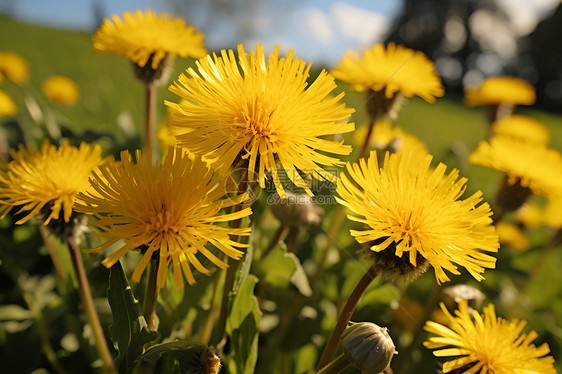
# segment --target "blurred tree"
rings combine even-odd
[[[537,92],[537,104],[550,110],[562,111],[562,4],[559,4],[554,13],[549,17],[539,23],[535,30],[526,37],[521,40],[521,58],[513,65],[512,70],[521,71],[529,63],[534,67],[533,71],[536,76],[536,82],[534,82]]]
[[[404,0],[403,10],[392,26],[386,41],[402,44],[410,48],[423,52],[436,63],[436,68],[448,90],[460,90],[465,83],[473,83],[489,75],[496,75],[500,72],[504,62],[514,56],[516,51],[516,34],[510,26],[509,20],[505,13],[496,5],[496,1],[482,0]]]

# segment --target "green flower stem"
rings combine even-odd
[[[352,364],[351,360],[344,354],[340,354],[336,359],[332,361],[328,364],[320,369],[316,374],[335,374],[339,373]]]
[[[157,330],[156,314],[155,310],[156,310],[157,299],[158,291],[157,284],[158,262],[151,259],[147,284],[143,306],[143,314],[150,330],[155,331]]]
[[[356,307],[359,300],[368,287],[377,276],[377,271],[375,265],[372,265],[367,271],[358,283],[351,295],[348,299],[341,313],[335,328],[334,329],[321,357],[317,369],[320,369],[327,365],[336,352],[343,332],[347,326]]]
[[[51,238],[48,233],[45,225],[40,225],[39,230],[43,240],[47,248],[57,274],[61,280],[65,278],[65,274],[60,263],[55,244]]]
[[[281,222],[281,224],[272,237],[271,240],[268,245],[263,251],[261,254],[260,258],[265,258],[277,245],[285,233],[287,229],[287,225],[285,222]]]
[[[114,364],[113,358],[109,350],[98,315],[96,311],[90,288],[79,250],[73,240],[69,239],[67,242],[76,276],[78,283],[78,289],[84,308],[86,311],[88,321],[91,326],[99,355],[102,361],[105,373],[117,374]]]
[[[152,154],[155,150],[153,137],[155,129],[154,128],[155,117],[156,95],[156,87],[154,83],[146,83],[145,96],[145,123],[144,146],[145,152]]]
[[[368,148],[370,138],[371,138],[374,129],[375,123],[373,119],[371,119],[370,122],[368,130],[366,136],[360,149],[360,151],[357,158],[358,160],[365,157],[366,152]]]
[[[23,275],[18,277],[17,282],[18,286],[35,322],[41,341],[42,348],[47,360],[55,372],[59,374],[65,374],[67,373],[58,360],[57,356],[50,342],[48,330],[39,307],[36,302],[32,294],[23,287]]]

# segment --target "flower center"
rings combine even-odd
[[[243,120],[243,124],[246,130],[254,136],[252,137],[263,138],[268,141],[274,141],[275,136],[275,132],[271,124],[271,117],[274,113],[274,109],[269,109],[264,106],[260,100],[256,100],[242,111]]]

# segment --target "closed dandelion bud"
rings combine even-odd
[[[289,226],[297,226],[305,224],[317,224],[321,222],[324,212],[324,210],[319,206],[315,204],[310,196],[306,194],[295,194],[287,191],[287,198],[283,199],[277,194],[272,195],[269,200],[274,215],[283,223]]]
[[[220,370],[221,366],[221,360],[212,347],[208,347],[204,349],[200,356],[201,368],[201,374],[218,374]]]
[[[344,353],[352,363],[364,373],[381,373],[389,366],[393,356],[398,353],[390,336],[387,328],[382,328],[373,323],[367,322],[354,323],[346,329],[342,335],[341,341],[342,347]]]

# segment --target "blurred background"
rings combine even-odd
[[[319,66],[332,67],[347,49],[360,49],[376,42],[396,42],[424,52],[434,61],[449,93],[459,92],[462,86],[476,84],[484,77],[505,74],[523,77],[537,88],[537,106],[553,111],[562,111],[562,9],[559,0],[406,0],[400,1],[289,0],[281,2],[272,0],[79,0],[0,0],[0,14],[23,21],[60,28],[93,32],[104,18],[128,10],[148,8],[179,15],[205,33],[207,46],[211,50],[231,48],[240,43],[250,46],[260,43],[270,48],[278,44],[283,50],[294,49],[298,56]],[[11,37],[3,33],[2,38]]]

